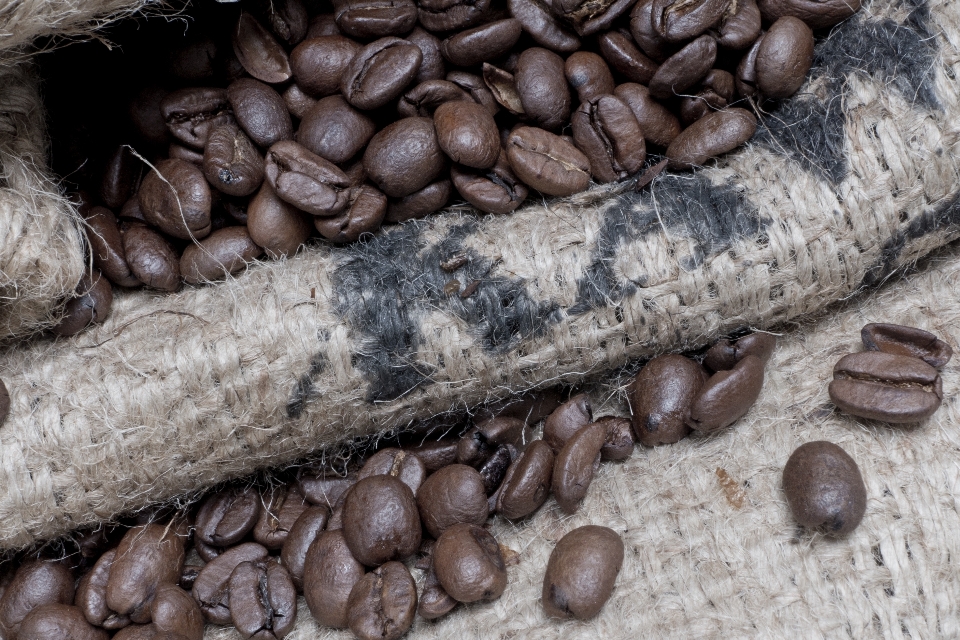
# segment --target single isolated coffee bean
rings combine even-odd
[[[52,330],[57,336],[69,336],[77,334],[91,324],[102,323],[109,314],[113,298],[112,289],[107,279],[97,269],[89,273],[85,273],[75,290],[76,297],[69,299],[65,305],[63,318]]]
[[[138,196],[140,207],[146,220],[167,235],[181,239],[202,239],[211,232],[211,195],[210,188],[201,169],[192,163],[177,159],[166,159],[157,163],[156,168],[146,175],[141,185]]]
[[[418,603],[416,583],[406,566],[399,562],[392,561],[386,563],[367,574],[356,583],[352,590],[347,603],[348,615],[348,627],[359,640],[397,640],[412,627]]]
[[[776,345],[776,336],[768,333],[758,332],[743,337],[733,342],[727,339],[720,340],[707,351],[704,357],[703,364],[714,372],[731,369],[747,355],[753,355],[759,358],[764,364],[768,362]]]
[[[886,323],[871,323],[864,326],[861,331],[862,341],[867,350],[915,357],[938,369],[946,365],[952,357],[953,351],[951,347],[933,334],[918,328]]]
[[[122,232],[122,246],[132,274],[147,287],[171,292],[179,290],[181,277],[179,266],[179,258],[170,244],[163,236],[144,224],[134,223]]]
[[[363,40],[368,40],[390,36],[401,36],[412,30],[417,21],[417,8],[412,0],[333,0],[334,12],[337,26],[344,34]]]
[[[341,76],[340,89],[347,102],[360,109],[369,110],[381,107],[400,96],[418,72],[423,56],[419,47],[397,37],[386,37],[368,44],[358,52]]]
[[[437,139],[440,147],[453,161],[466,166],[479,169],[487,169],[493,167],[499,157],[500,151],[499,131],[492,115],[482,106],[473,102],[457,101],[443,103],[437,107],[434,117]]]
[[[756,130],[757,122],[756,117],[747,110],[739,108],[730,108],[708,114],[682,131],[667,148],[666,155],[669,160],[669,169],[687,169],[703,165],[710,159],[737,148],[751,138]]]
[[[624,558],[624,545],[619,535],[610,528],[592,525],[588,525],[572,530],[557,543],[549,558],[543,582],[542,601],[546,614],[556,618],[573,618],[584,620],[591,618],[599,612],[612,594]]]
[[[92,260],[94,264],[110,281],[119,286],[126,287],[134,287],[141,284],[131,271],[123,250],[123,242],[116,218],[110,210],[104,207],[93,207],[85,217],[85,222],[87,226],[87,237],[90,244]]]
[[[600,95],[589,101],[583,102],[573,115],[571,121],[574,140],[577,146],[589,159],[592,175],[600,182],[611,182],[624,179],[640,171],[646,156],[646,148],[641,128],[631,108],[622,100],[614,95]]]
[[[558,453],[554,465],[552,483],[552,493],[560,506],[568,515],[576,512],[585,495],[600,464],[601,454],[607,435],[606,426],[600,423],[591,423],[582,428],[569,439]]]
[[[684,438],[691,430],[687,423],[693,403],[707,379],[707,373],[699,363],[678,354],[668,354],[653,358],[637,375],[631,388],[629,396],[634,434],[639,442],[646,446],[675,443]]]
[[[450,527],[458,523],[466,523],[482,525],[486,520],[489,513],[486,490],[480,473],[473,468],[462,464],[452,464],[438,470],[427,478],[421,486],[417,494],[416,500],[423,526],[430,535],[437,538]]]
[[[783,470],[783,486],[790,509],[798,523],[806,527],[819,528],[830,534],[843,535],[855,529],[862,519],[866,508],[866,489],[858,466],[851,456],[838,446],[827,441],[816,441],[803,444],[792,453]]]
[[[777,99],[790,97],[802,86],[805,81],[813,60],[814,37],[811,28],[800,19],[790,16],[780,18],[768,29],[757,52],[756,63],[756,84],[761,94],[766,98]]]
[[[328,35],[304,40],[290,53],[290,64],[296,84],[308,95],[319,98],[332,95],[339,91],[341,77],[350,63],[362,47],[354,41],[341,35]]]
[[[388,475],[374,475],[359,480],[346,496],[343,509],[343,530],[346,543],[357,560],[368,566],[376,566],[390,560],[403,560],[415,553],[421,542],[421,525],[415,498],[409,487],[396,477]]]
[[[193,584],[192,595],[199,605],[205,619],[214,624],[226,625],[231,623],[230,592],[230,578],[237,566],[245,562],[256,562],[264,560],[268,557],[268,550],[260,544],[248,542],[230,548],[206,564]]]
[[[160,103],[160,113],[169,131],[177,140],[194,149],[203,149],[210,133],[216,127],[233,122],[233,116],[226,90],[219,88],[187,88],[174,91],[166,95]]]
[[[241,65],[251,76],[266,83],[275,84],[285,82],[293,76],[288,56],[285,50],[276,40],[251,14],[242,12],[233,33],[233,50]]]
[[[555,457],[552,448],[543,440],[535,440],[508,469],[496,497],[496,511],[508,519],[522,518],[534,512],[546,501],[550,491]]]
[[[441,586],[451,597],[460,602],[490,601],[499,598],[507,585],[507,572],[500,545],[486,529],[473,524],[461,523],[448,528],[437,540],[433,554],[434,569]]]
[[[298,591],[303,591],[303,575],[307,551],[312,543],[323,531],[326,526],[330,513],[329,509],[324,506],[310,506],[303,511],[294,523],[281,549],[281,564],[289,570],[294,584]]]
[[[880,351],[867,351],[845,355],[834,367],[834,378],[828,388],[830,398],[841,411],[855,416],[897,424],[917,422],[931,416],[939,407],[943,398],[942,380],[937,370],[919,358]]]
[[[303,211],[319,216],[330,216],[340,214],[349,204],[351,180],[337,167],[294,141],[281,141],[272,146],[268,151],[266,157],[266,180],[279,197]]]
[[[252,241],[258,246],[262,247],[267,255],[274,259],[293,256],[311,235],[312,227],[305,213],[280,198],[268,183],[264,182],[257,194],[252,198],[247,209],[247,228]]]
[[[288,569],[272,560],[264,559],[257,561],[240,563],[231,574],[229,584],[230,611],[232,623],[244,639],[271,640],[280,640],[292,631],[296,621],[297,607],[297,594]]]
[[[45,605],[59,604],[68,605],[74,601],[74,578],[70,571],[60,563],[43,559],[25,561],[17,570],[0,600],[0,635],[6,638],[17,638],[22,622],[33,609]]]
[[[180,261],[180,271],[185,282],[192,284],[220,279],[244,269],[247,264],[262,254],[263,250],[254,243],[250,237],[247,226],[232,226],[217,230],[197,244],[191,244],[185,249]]]
[[[555,452],[559,452],[570,438],[593,421],[593,411],[591,402],[586,394],[578,394],[568,400],[552,412],[546,419],[543,430],[543,439]]]
[[[128,615],[133,622],[140,624],[150,622],[150,608],[160,585],[166,583],[175,584],[179,579],[185,558],[186,524],[181,521],[167,525],[153,523],[134,527],[128,530],[121,541],[111,568],[106,591],[106,605],[119,615]]]
[[[305,114],[296,135],[296,141],[312,152],[325,159],[335,163],[347,162],[359,153],[366,145],[376,132],[376,127],[373,121],[363,113],[349,105],[339,94],[321,99]]]
[[[687,424],[696,430],[705,433],[720,429],[732,424],[741,417],[752,407],[759,395],[763,385],[764,373],[764,362],[755,356],[747,355],[730,370],[718,372],[709,377],[691,407]]]
[[[105,630],[94,627],[86,620],[78,607],[62,604],[47,604],[35,608],[23,619],[16,640],[108,640],[109,636]]]
[[[370,141],[364,154],[363,165],[372,181],[389,197],[398,198],[414,193],[436,180],[447,166],[447,160],[439,145],[433,120],[429,118],[413,117],[400,119],[376,133]]]
[[[569,196],[586,189],[590,181],[590,164],[588,158],[572,144],[563,138],[543,129],[523,126],[516,129],[510,134],[506,144],[507,158],[514,173],[526,184],[548,195],[559,196]]]
[[[253,141],[262,148],[267,148],[280,141],[292,139],[293,135],[292,122],[283,97],[274,89],[266,84],[250,78],[242,78],[231,83],[227,89],[227,95],[239,125]]]
[[[342,530],[329,530],[320,534],[308,550],[305,562],[303,578],[303,593],[311,614],[319,624],[339,628],[346,628],[348,624],[348,603],[353,587],[366,574],[363,565],[354,558],[347,545]]]

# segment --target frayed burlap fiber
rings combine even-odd
[[[736,328],[782,326],[875,284],[960,234],[958,135],[960,131],[960,6],[944,0],[877,0],[818,44],[812,76],[799,95],[765,115],[757,135],[746,148],[697,173],[662,175],[640,195],[626,186],[597,188],[572,199],[532,202],[510,217],[481,217],[461,209],[396,227],[351,248],[313,246],[289,261],[257,264],[225,283],[162,296],[146,291],[119,293],[108,321],[71,339],[39,339],[4,351],[0,371],[12,395],[11,416],[0,430],[0,549],[14,549],[265,468],[280,466],[355,436],[404,427],[417,419],[466,407],[522,389],[594,381],[613,370],[655,353],[699,347]]]

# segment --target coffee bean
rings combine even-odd
[[[418,46],[423,56],[421,66],[413,80],[413,84],[418,85],[431,80],[442,80],[447,73],[445,61],[440,50],[440,40],[435,36],[417,25],[405,38],[409,42]]]
[[[211,194],[209,186],[200,168],[193,164],[179,159],[166,159],[156,164],[156,169],[149,172],[143,180],[138,196],[140,207],[147,221],[169,236],[182,239],[201,239],[211,232]],[[126,256],[130,261],[129,251]]]
[[[64,315],[60,321],[52,330],[56,335],[65,336],[75,335],[92,324],[102,323],[108,317],[112,304],[113,296],[110,284],[99,271],[95,270],[89,273],[85,273],[75,290],[76,296],[68,300],[63,311]]]
[[[437,440],[435,441],[427,441],[422,444],[416,446],[406,447],[405,450],[416,455],[423,463],[427,472],[431,473],[455,462],[458,443],[458,440]]]
[[[691,431],[687,424],[692,406],[707,379],[707,373],[699,363],[679,355],[669,354],[653,358],[637,375],[629,393],[634,434],[639,442],[646,446],[653,446],[678,442]]]
[[[211,133],[204,151],[203,172],[209,183],[223,193],[235,196],[246,196],[257,190],[262,182],[264,174],[264,161],[257,149],[236,125],[231,124],[216,128]]]
[[[726,339],[719,341],[707,351],[704,357],[703,364],[713,371],[731,370],[735,365],[747,355],[753,355],[759,358],[765,365],[769,360],[776,345],[776,336],[768,333],[758,332],[743,337],[733,342]]]
[[[279,197],[303,211],[319,216],[330,216],[339,214],[349,205],[350,195],[350,182],[346,175],[336,166],[293,141],[280,141],[267,150],[265,172],[267,181]]]
[[[230,274],[236,273],[246,267],[248,263],[261,255],[264,251],[253,242],[246,226],[235,226],[219,229],[197,244],[191,244],[185,249],[180,261],[180,270],[185,282],[192,284],[221,279]]]
[[[442,588],[433,568],[431,559],[429,568],[426,572],[422,591],[418,603],[417,613],[426,620],[434,620],[450,612],[459,603]]]
[[[790,16],[785,16],[777,20],[768,30],[757,52],[756,63],[756,79],[757,87],[763,96],[773,99],[786,98],[793,95],[802,85],[812,64],[814,41],[812,30],[800,19]]]
[[[93,568],[80,579],[76,591],[75,604],[79,607],[85,618],[90,624],[110,630],[120,629],[130,624],[129,616],[117,614],[106,605],[106,590],[111,568],[116,555],[116,548],[107,551],[99,558]]]
[[[234,121],[226,90],[219,88],[187,88],[174,91],[166,95],[160,103],[160,112],[169,131],[176,139],[193,148],[202,150],[212,129],[224,124],[228,124]]]
[[[106,591],[106,605],[120,616],[128,615],[133,622],[140,624],[150,622],[150,608],[160,585],[166,583],[174,584],[178,581],[185,557],[186,525],[179,521],[175,524],[163,525],[154,523],[133,527],[122,538],[109,573]]]
[[[871,323],[864,326],[861,331],[862,341],[868,351],[877,351],[914,357],[919,358],[931,366],[939,369],[947,364],[952,357],[953,351],[951,347],[933,334],[917,328],[893,324],[881,323]]]
[[[432,117],[437,107],[446,102],[461,101],[472,101],[471,97],[458,86],[449,81],[437,79],[438,80],[429,80],[419,84],[405,94],[398,103],[398,113],[404,117]]]
[[[505,152],[501,150],[495,165],[488,170],[478,170],[456,165],[451,166],[451,177],[453,185],[464,199],[479,210],[485,213],[506,214],[516,210],[526,198],[529,192],[525,185],[519,181],[510,168]]]
[[[866,508],[866,489],[858,466],[851,456],[838,446],[827,441],[816,441],[803,444],[792,453],[783,470],[783,486],[790,509],[798,523],[806,527],[819,528],[830,534],[844,535],[855,529],[862,519]]]
[[[470,27],[478,23],[490,6],[490,0],[418,0],[418,19],[421,25],[429,31],[435,32],[452,31]]]
[[[585,394],[578,394],[568,400],[550,414],[546,419],[543,430],[543,440],[552,448],[555,453],[559,452],[570,438],[592,421],[593,410],[589,397]]]
[[[559,53],[570,53],[580,48],[581,44],[580,40],[575,34],[564,28],[559,19],[537,0],[508,0],[509,14],[521,22],[524,31],[528,33],[536,43],[546,48]]]
[[[12,580],[0,600],[0,634],[6,638],[17,638],[23,621],[31,611],[44,605],[61,604],[68,605],[72,603],[74,598],[74,580],[70,571],[58,562],[42,559],[25,561],[17,570]]]
[[[500,152],[499,132],[493,117],[483,106],[472,102],[458,101],[443,103],[437,108],[434,117],[437,139],[440,147],[453,161],[473,168],[488,169],[496,163]]]
[[[368,566],[376,566],[390,560],[402,560],[413,554],[421,543],[421,525],[416,502],[410,488],[399,479],[389,475],[374,475],[359,480],[346,496],[343,509],[343,529],[346,543],[357,560]]]
[[[258,520],[253,530],[253,536],[254,540],[269,549],[277,550],[283,547],[294,524],[303,512],[310,507],[305,498],[296,485],[271,488],[269,492],[261,496],[262,506]]]
[[[123,244],[116,217],[110,210],[104,207],[93,207],[85,217],[85,222],[88,228],[87,237],[90,244],[93,263],[110,281],[119,286],[128,287],[139,286],[140,282],[131,272],[124,253]]]
[[[370,178],[387,196],[398,198],[414,193],[437,179],[446,167],[447,161],[439,145],[432,118],[402,118],[389,125],[373,136],[364,154],[363,164]]]
[[[303,578],[303,593],[311,614],[319,624],[344,629],[348,623],[348,600],[353,587],[365,574],[365,568],[352,555],[340,530],[322,532],[310,547],[306,556]]]
[[[239,20],[233,33],[233,50],[244,69],[253,77],[266,83],[275,84],[287,81],[293,75],[286,51],[266,29],[250,13],[241,13]]]
[[[732,0],[696,0],[692,2],[685,0],[654,0],[651,12],[652,28],[661,37],[668,42],[677,43],[687,41],[701,35],[716,25],[728,10]]]
[[[108,640],[109,636],[106,631],[97,628],[88,623],[78,607],[62,604],[46,604],[33,609],[23,620],[16,638],[20,640]]]
[[[496,100],[484,81],[482,77],[469,73],[461,71],[452,71],[447,74],[446,79],[459,87],[469,95],[473,101],[484,106],[492,115],[496,115],[499,111],[499,106]]]
[[[620,536],[610,528],[592,525],[588,525],[573,530],[564,536],[556,545],[549,558],[543,582],[542,601],[546,613],[552,617],[585,620],[597,615],[611,595],[624,558],[624,546]]]
[[[517,43],[522,31],[521,22],[515,19],[506,19],[486,23],[480,26],[462,31],[441,42],[441,54],[453,65],[463,67],[470,67],[506,54]]]
[[[351,104],[361,109],[375,109],[383,106],[401,95],[417,73],[422,61],[422,53],[417,46],[395,37],[387,37],[375,41],[362,48],[347,67],[341,76],[340,89],[345,99]]]
[[[119,145],[111,155],[104,170],[100,191],[101,198],[106,206],[112,209],[120,208],[134,193],[140,177],[140,161],[134,157],[130,148],[125,145]]]
[[[600,53],[613,69],[633,83],[648,84],[660,66],[639,50],[628,33],[617,31],[608,31],[598,38]],[[612,93],[611,90],[604,93]]]
[[[486,529],[473,524],[459,523],[452,526],[440,535],[435,546],[433,556],[435,572],[442,587],[451,597],[460,602],[492,601],[503,593],[507,583],[507,575],[506,568],[500,547],[492,535]]]
[[[834,26],[859,11],[861,4],[860,0],[759,0],[758,5],[763,18],[767,23],[772,23],[784,16],[793,16],[802,20],[813,29],[822,29]]]
[[[355,636],[361,640],[397,640],[411,628],[417,608],[417,594],[416,583],[408,570],[402,563],[393,561],[384,564],[360,579],[352,589],[348,602],[348,626]]]
[[[227,95],[238,123],[251,140],[264,149],[284,140],[293,139],[293,127],[284,99],[275,89],[254,79],[243,78],[235,81],[227,88]]]
[[[591,174],[600,182],[611,182],[625,179],[639,171],[646,157],[646,148],[641,127],[630,107],[621,99],[613,95],[602,95],[581,104],[571,119],[574,140],[577,146],[589,159]]]
[[[507,158],[514,173],[526,184],[548,195],[565,196],[580,192],[588,187],[590,179],[590,166],[588,158],[568,141],[545,130],[532,127],[519,127],[510,134],[506,146]]]
[[[717,54],[716,40],[711,35],[703,35],[690,43],[662,63],[649,84],[650,93],[656,98],[664,100],[685,92],[706,76],[714,64]]]
[[[534,512],[546,501],[550,490],[555,456],[549,445],[544,440],[535,440],[508,469],[501,485],[496,502],[496,511],[508,519],[522,518]]]
[[[354,41],[341,35],[327,35],[306,40],[299,44],[290,54],[290,64],[296,84],[307,94],[316,97],[331,96],[339,91],[341,77],[362,46]]]
[[[271,29],[282,41],[291,46],[297,44],[306,37],[309,17],[306,8],[301,0],[273,0],[267,10],[267,22]]]
[[[350,203],[347,210],[340,215],[330,218],[314,218],[314,225],[321,235],[337,245],[356,241],[365,234],[374,232],[379,229],[385,217],[388,205],[386,196],[374,187],[365,184],[351,190]]]
[[[340,31],[336,23],[335,17],[333,13],[322,13],[312,17],[308,24],[308,28],[305,40],[331,35],[340,35]]]
[[[314,475],[308,472],[298,477],[298,483],[301,491],[312,504],[325,506],[332,509],[347,489],[356,483],[357,477],[355,473],[344,475],[339,475],[332,473],[327,474],[323,472]]]
[[[194,149],[179,144],[171,143],[168,149],[168,154],[169,158],[183,160],[198,166],[202,166],[203,160],[203,153]]]
[[[595,53],[584,51],[578,51],[571,55],[565,62],[565,75],[570,85],[577,93],[581,103],[589,102],[602,95],[613,93],[615,86],[612,74],[604,59]]]
[[[294,628],[297,611],[297,594],[289,572],[284,567],[272,560],[264,559],[239,563],[231,575],[229,583],[231,621],[244,639],[270,640],[283,638]]]
[[[616,87],[614,94],[628,105],[634,113],[646,141],[662,147],[668,147],[681,132],[682,128],[678,119],[674,114],[651,96],[648,88],[637,83],[624,83]]]
[[[503,415],[499,415],[485,420],[478,419],[476,423],[477,431],[486,443],[495,446],[510,444],[519,446],[524,436],[525,422],[519,418]]]
[[[401,36],[411,31],[417,22],[417,7],[412,0],[333,0],[334,10],[337,25],[344,34],[363,40],[368,40],[390,36]]]
[[[297,118],[302,119],[316,103],[317,100],[303,92],[297,84],[293,83],[281,94],[285,105],[290,114]]]
[[[654,5],[654,0],[639,0],[632,9],[630,19],[630,31],[633,38],[643,52],[656,62],[662,63],[677,51],[676,45],[667,42],[653,27],[653,20],[652,16]]]
[[[311,544],[321,534],[325,527],[330,514],[329,508],[322,506],[311,506],[302,512],[291,528],[281,550],[281,564],[287,568],[298,591],[303,591],[303,577],[306,555]]]
[[[728,426],[744,415],[754,404],[762,389],[764,373],[764,362],[756,356],[748,355],[742,358],[731,370],[717,372],[708,378],[692,406],[687,424],[698,431],[706,433]]]
[[[260,515],[261,509],[261,498],[253,487],[235,488],[224,490],[212,495],[203,502],[196,516],[195,533],[198,540],[215,547],[226,547],[236,544],[252,531]]]
[[[726,13],[722,19],[719,31],[718,45],[724,48],[732,50],[741,50],[750,46],[759,36],[761,32],[761,15],[755,0],[737,0],[736,4],[731,2]]]
[[[761,34],[738,64],[735,76],[735,83],[738,94],[746,98],[755,98],[759,99],[758,90],[756,84],[756,61],[759,49],[765,34]]]
[[[186,564],[182,570],[178,584],[181,588],[188,592],[192,590],[193,585],[202,568],[202,565],[190,564]]]
[[[272,258],[277,258],[294,255],[311,234],[312,228],[306,215],[290,204],[280,198],[266,181],[259,191],[251,200],[247,210],[248,219],[247,228],[251,238],[255,244],[263,248],[267,255]]]
[[[542,48],[535,47],[526,49],[521,53],[514,76],[516,85],[526,116],[531,123],[544,129],[553,130],[561,128],[569,119],[571,106],[570,92],[566,81],[564,60],[554,52]],[[532,186],[537,187],[525,179]]]
[[[929,417],[939,408],[943,398],[942,380],[937,370],[919,358],[880,351],[867,351],[845,355],[834,367],[834,378],[828,389],[831,400],[843,412],[857,416],[896,424],[916,422]]]
[[[396,477],[409,487],[415,495],[426,478],[427,471],[423,463],[414,453],[396,448],[391,447],[379,451],[370,458],[359,471],[358,480],[374,475],[390,475]]]
[[[701,118],[712,110],[719,110],[724,108],[735,99],[735,81],[733,75],[726,71],[718,69],[712,69],[698,86],[690,90],[694,95],[681,98],[680,112],[682,120],[687,124],[691,124]]]
[[[462,464],[452,464],[438,470],[426,479],[418,491],[416,500],[421,520],[426,531],[435,538],[457,523],[483,524],[489,513],[486,492],[482,478],[477,470]]]
[[[162,584],[157,587],[156,595],[151,606],[151,617],[152,623],[158,631],[179,635],[188,640],[203,640],[204,624],[204,619],[198,604],[188,592],[173,584]]]
[[[552,486],[553,495],[562,509],[569,514],[574,513],[585,496],[600,462],[601,457],[600,453],[606,439],[607,429],[603,424],[591,423],[580,429],[568,440],[557,454],[553,469]]]
[[[397,223],[412,219],[423,218],[442,209],[449,200],[452,190],[452,183],[448,180],[440,180],[425,187],[419,191],[399,199],[390,201],[387,208],[385,220],[392,223]]]
[[[732,150],[744,143],[752,137],[757,125],[756,117],[747,110],[739,108],[729,108],[721,111],[711,112],[681,132],[670,145],[666,152],[670,169],[686,169],[702,165],[712,158]]]
[[[131,225],[122,233],[123,250],[133,275],[147,287],[173,292],[179,289],[180,285],[179,259],[170,244],[159,234],[143,224],[136,223]]]
[[[113,640],[160,640],[161,637],[165,640],[184,640],[180,635],[173,636],[170,634],[161,634],[153,624],[135,624],[122,629],[113,636]]]
[[[617,461],[629,458],[632,454],[635,442],[630,419],[613,416],[606,416],[597,419],[595,423],[602,424],[606,429],[607,434],[601,452],[601,459]]]
[[[516,448],[511,445],[500,445],[481,467],[479,471],[487,496],[493,495],[501,484],[516,452]],[[492,509],[492,505],[496,504],[488,502],[488,507]]]
[[[205,619],[210,623],[223,625],[231,623],[230,592],[230,578],[237,566],[245,562],[256,562],[268,558],[268,550],[260,544],[248,542],[230,548],[204,566],[193,585],[192,594],[199,605]]]

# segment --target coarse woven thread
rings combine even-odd
[[[960,207],[957,203],[960,136],[960,7],[944,0],[900,2],[877,0],[818,45],[821,62],[799,96],[765,118],[763,136],[717,165],[695,173],[661,176],[644,195],[631,195],[622,184],[563,200],[530,204],[513,215],[481,217],[459,211],[405,224],[345,250],[317,246],[288,261],[260,264],[216,287],[187,288],[175,295],[135,292],[118,293],[108,322],[71,339],[32,341],[2,354],[0,372],[12,396],[11,416],[0,431],[0,548],[13,549],[266,468],[280,466],[355,436],[403,427],[416,419],[471,406],[522,389],[596,380],[607,372],[656,353],[700,347],[738,327],[766,328],[798,320],[879,281],[960,235]],[[822,119],[786,122],[801,106]],[[448,273],[439,264],[459,254],[468,262]],[[831,53],[865,66],[847,71]]]

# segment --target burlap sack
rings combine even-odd
[[[286,262],[260,264],[224,284],[160,296],[145,291],[118,295],[110,321],[71,340],[33,342],[5,352],[0,369],[13,397],[12,416],[0,432],[0,548],[14,548],[227,479],[286,463],[351,436],[404,426],[410,421],[519,390],[556,383],[590,381],[639,357],[702,345],[731,328],[780,326],[876,282],[958,235],[958,171],[960,8],[943,0],[905,3],[877,0],[818,46],[816,67],[800,95],[764,117],[763,127],[748,148],[701,172],[661,177],[643,194],[602,189],[565,201],[533,203],[510,217],[481,217],[459,211],[401,226],[359,246],[334,250],[317,246]],[[461,254],[469,260],[450,272],[442,265]]]

